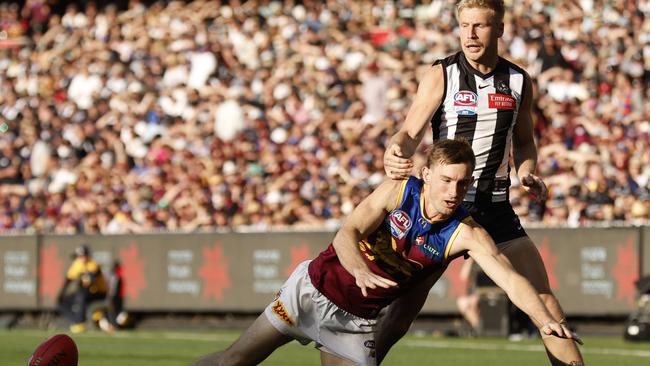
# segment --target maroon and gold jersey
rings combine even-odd
[[[313,285],[324,295],[340,308],[350,313],[363,318],[375,318],[380,310],[413,286],[418,281],[423,279],[438,269],[447,265],[449,260],[448,255],[453,241],[458,233],[461,222],[472,219],[462,206],[448,219],[442,222],[431,223],[423,214],[424,206],[422,193],[424,184],[422,180],[412,177],[403,182],[398,200],[398,207],[388,213],[378,228],[359,243],[363,258],[373,273],[392,280],[399,285],[395,287],[368,289],[368,296],[364,297],[353,276],[341,264],[332,244],[309,264],[309,274]]]

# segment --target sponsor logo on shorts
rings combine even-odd
[[[272,308],[273,312],[282,320],[286,323],[291,326],[295,326],[295,323],[288,314],[283,304],[280,300],[276,300],[273,305]]]
[[[273,301],[275,301],[279,299],[282,293],[282,287],[276,294]]]
[[[403,239],[410,228],[412,224],[412,220],[404,211],[400,210],[393,210],[390,215],[389,221],[390,221],[391,234],[398,239]]]
[[[515,98],[509,95],[501,94],[494,94],[490,93],[492,94],[488,94],[488,104],[489,108],[504,110],[514,110],[516,106],[516,102]]]
[[[459,115],[477,115],[477,106],[478,98],[476,94],[471,91],[467,91],[463,90],[458,92],[454,96],[454,111]]]
[[[364,345],[366,348],[375,349],[375,341],[373,340],[368,340],[364,342]]]

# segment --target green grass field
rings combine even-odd
[[[187,365],[199,355],[224,348],[238,336],[237,332],[151,332],[138,331],[118,333],[113,335],[96,332],[73,336],[78,345],[80,355],[79,366],[136,366],[158,366]],[[407,336],[391,352],[384,365],[451,365],[455,366],[476,365],[487,366],[491,365],[506,366],[513,365],[540,366],[548,364],[543,350],[539,341],[510,342],[506,340],[494,338],[464,339],[423,336]],[[627,366],[650,365],[650,343],[627,343],[619,338],[587,338],[582,349],[588,366]],[[25,366],[30,354],[37,345],[57,331],[16,330],[12,331],[0,331],[0,366]],[[294,341],[275,352],[263,365],[319,365],[319,353],[310,346],[304,347]]]

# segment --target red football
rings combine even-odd
[[[78,351],[75,343],[72,338],[64,334],[58,334],[49,338],[38,346],[31,356],[28,362],[28,366],[77,366],[78,362]]]

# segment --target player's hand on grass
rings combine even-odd
[[[545,334],[555,336],[561,338],[571,339],[578,343],[578,344],[582,345],[584,344],[582,340],[576,333],[571,331],[566,325],[555,322],[549,322],[545,324],[539,329]]]
[[[541,202],[547,200],[548,190],[545,184],[542,179],[537,176],[533,174],[528,174],[520,179],[522,186],[537,202]]]
[[[407,179],[413,167],[413,163],[411,159],[404,158],[399,145],[395,144],[391,144],[386,151],[383,158],[384,168],[386,173],[389,178],[394,179]]]
[[[356,281],[356,285],[360,288],[362,293],[364,297],[367,297],[367,288],[374,289],[378,287],[387,288],[397,286],[397,283],[393,281],[380,276],[375,274],[368,269],[358,269],[354,271],[353,275]]]

